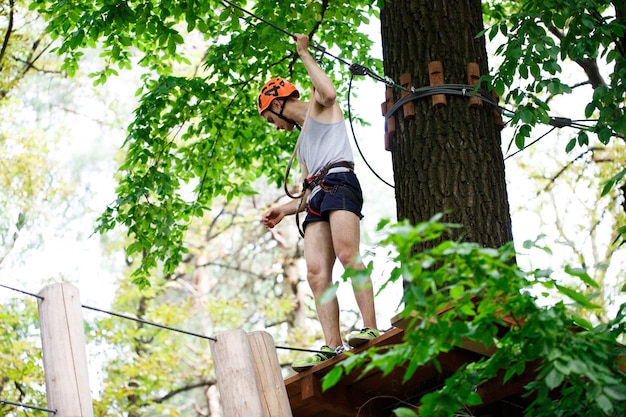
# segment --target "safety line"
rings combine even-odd
[[[152,326],[200,338],[217,342],[217,338],[179,329],[138,318],[90,306],[85,305],[81,305],[82,308],[106,314]],[[324,353],[318,350],[283,346],[274,346],[278,349],[284,349],[298,351],[317,353]],[[0,284],[1,287],[35,297],[42,300],[45,298],[38,295],[2,284]]]
[[[438,94],[446,94],[472,98],[473,97],[478,98],[483,101],[494,106],[501,112],[501,109],[497,102],[492,98],[490,93],[481,88],[477,89],[471,85],[461,84],[440,84],[442,85],[428,86],[411,89],[412,94],[407,94],[395,103],[385,114],[385,120],[387,120],[394,115],[397,110],[405,104],[412,101]]]
[[[351,88],[352,79],[354,75],[366,75],[388,86],[407,92],[414,93],[405,95],[402,99],[395,103],[385,116],[385,120],[392,116],[403,103],[436,94],[446,94],[476,97],[483,101],[492,105],[501,115],[505,115],[506,108],[502,107],[492,98],[490,94],[482,89],[475,90],[474,86],[458,84],[448,84],[408,89],[396,83],[388,76],[381,77],[365,66],[354,63],[350,63],[344,59],[327,52],[325,48],[311,43],[311,47],[328,56],[348,66],[351,73],[349,92]],[[229,5],[286,35],[295,39],[295,35],[281,27],[238,5],[229,0],[221,0],[225,5]],[[353,136],[357,149],[369,170],[381,181],[390,187],[395,188],[392,184],[382,178],[370,165],[364,156],[356,139],[352,122],[349,103],[350,98],[348,98],[348,113]],[[581,129],[589,129],[589,127],[566,118],[551,118],[551,125],[555,127],[571,127]],[[549,131],[527,146],[508,156],[504,160],[509,158],[528,148],[554,130],[554,128]],[[560,122],[567,123],[560,126],[555,126]],[[475,94],[479,90],[482,94]]]
[[[259,16],[236,4],[228,0],[222,0],[222,2],[226,4],[236,8],[242,12],[248,15],[285,34],[292,38],[295,38],[295,35],[282,28],[271,22]],[[346,65],[350,66],[351,64],[345,60],[339,57],[333,55],[327,52],[325,48],[314,44],[310,44],[311,47],[341,62]]]
[[[118,313],[113,312],[98,308],[90,306],[85,305],[81,305],[81,307],[90,310],[138,322],[144,324],[185,334],[201,338],[210,340],[217,341],[217,339],[213,337],[207,336],[192,332],[184,330],[174,328],[169,326],[163,325],[138,318]],[[1,287],[35,297],[41,300],[45,298],[38,295],[2,284],[0,284]]]
[[[515,152],[507,156],[503,159],[505,161],[510,158],[521,152],[525,150],[539,141],[552,132],[558,127],[554,126],[552,128],[536,139],[521,149],[519,149]]]
[[[329,353],[319,350],[302,348],[299,348],[287,346],[283,346],[275,345],[275,348],[278,349],[282,349],[296,351],[304,352],[319,353]]]
[[[149,325],[160,328],[169,330],[180,333],[197,337],[208,340],[217,341],[217,339],[211,336],[207,336],[192,332],[184,330],[178,329],[168,326],[152,322],[146,320],[117,313],[85,305],[82,305],[83,308],[103,313],[122,318],[138,322],[144,324]]]
[[[22,293],[39,299],[42,300],[45,298],[41,296],[33,293],[18,289],[2,284],[0,284],[0,287],[3,287],[7,289]]]
[[[44,411],[50,413],[56,414],[58,410],[54,409],[50,409],[42,407],[25,404],[6,400],[0,399],[0,404],[4,404],[16,406],[40,411]]]
[[[441,84],[441,85],[421,87],[422,88],[411,88],[412,94],[407,94],[395,103],[385,115],[385,120],[388,120],[403,105],[408,102],[437,94],[444,94],[468,97],[475,97],[493,106],[501,114],[511,118],[515,113],[501,106],[492,98],[490,93],[481,88],[477,89],[469,85],[459,84]],[[533,145],[558,128],[570,127],[581,130],[589,130],[593,127],[580,122],[597,122],[597,119],[585,119],[573,120],[569,118],[550,116],[548,123],[552,128],[528,145],[504,158],[506,160]],[[620,136],[614,133],[612,136]],[[512,114],[505,114],[505,111]]]
[[[395,188],[395,186],[382,178],[374,169],[369,163],[365,157],[357,140],[353,124],[350,100],[351,102],[351,93],[352,83],[354,76],[353,74],[350,78],[348,89],[348,101],[347,103],[348,117],[351,130],[356,147],[361,157],[371,172],[382,182],[391,188]]]
[[[367,75],[378,81],[382,82],[389,86],[393,86],[402,90],[406,90],[403,86],[396,84],[393,80],[388,77],[383,77],[375,73],[370,69],[364,66],[357,64],[348,62],[348,61],[338,56],[331,54],[322,46],[310,43],[310,46],[325,55],[327,55],[349,67],[351,72],[356,75]],[[250,16],[292,38],[295,38],[295,35],[273,23],[228,0],[222,0],[222,2],[227,4]]]

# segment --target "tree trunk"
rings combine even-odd
[[[401,108],[396,114],[396,132],[391,142],[398,219],[407,219],[414,224],[427,220],[437,213],[445,212],[444,221],[462,224],[465,228],[454,231],[452,237],[475,242],[487,247],[498,247],[512,240],[512,233],[499,129],[495,125],[493,106],[483,102],[482,108],[470,107],[468,97],[448,95],[446,107],[434,108],[430,97],[414,101],[416,114],[414,120],[405,120]],[[381,28],[385,74],[398,82],[402,73],[411,73],[413,87],[429,86],[429,61],[442,61],[444,84],[468,84],[467,65],[471,62],[478,63],[481,75],[489,73],[484,37],[476,39],[475,35],[483,29],[481,2],[477,0],[392,0],[385,3],[381,13]],[[397,88],[394,92],[395,102],[400,98],[401,92]]]

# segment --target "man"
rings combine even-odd
[[[336,90],[330,79],[321,69],[308,51],[309,39],[306,35],[294,35],[298,53],[307,70],[313,85],[310,103],[299,99],[299,92],[290,82],[280,78],[271,79],[261,90],[258,102],[260,114],[279,130],[291,130],[296,126],[303,126],[296,148],[305,186],[304,195],[307,213],[303,224],[304,234],[304,251],[307,269],[307,279],[316,301],[317,312],[326,343],[318,353],[293,363],[293,369],[300,372],[334,356],[344,350],[339,325],[339,306],[336,298],[325,302],[319,302],[332,281],[332,269],[337,258],[344,267],[363,270],[364,266],[359,257],[361,211],[363,202],[361,187],[353,170],[353,159],[342,110],[336,102]],[[359,286],[353,285],[356,300],[362,316],[364,328],[349,335],[348,342],[351,346],[361,345],[378,336],[372,283],[369,278]],[[301,201],[295,199],[285,204],[270,209],[263,215],[262,222],[271,229],[287,215],[296,215],[305,208]]]

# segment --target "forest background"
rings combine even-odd
[[[267,158],[272,160],[272,173],[265,178],[244,158],[238,164],[250,164],[250,182],[258,194],[228,177],[229,192],[219,193],[208,210],[195,218],[190,215],[184,239],[189,250],[165,273],[150,270],[150,287],[140,289],[135,283],[140,260],[123,250],[133,243],[122,230],[94,235],[96,221],[117,198],[116,185],[128,171],[119,168],[126,158],[124,145],[140,98],[134,92],[155,83],[130,55],[131,66],[115,69],[109,48],[81,49],[80,65],[74,67],[51,51],[60,45],[45,33],[46,24],[27,2],[6,1],[2,3],[2,27],[6,29],[2,52],[1,139],[1,226],[0,284],[35,292],[50,282],[67,281],[76,283],[86,304],[210,335],[229,328],[269,329],[279,344],[312,347],[321,336],[303,274],[301,249],[293,223],[287,222],[275,233],[267,232],[258,221],[263,208],[284,198],[275,176],[285,167],[285,152],[295,137],[264,131],[251,140],[267,141]],[[586,290],[564,272],[566,264],[585,269],[598,285],[594,312],[585,316],[592,323],[606,322],[615,316],[623,299],[624,253],[617,231],[625,221],[618,184],[603,195],[604,184],[625,166],[623,141],[616,139],[605,145],[590,135],[590,144],[570,145],[578,133],[566,128],[557,130],[538,124],[524,145],[540,140],[515,155],[519,129],[509,125],[503,132],[508,185],[518,263],[525,269],[553,269],[563,285]],[[94,393],[98,412],[134,415],[219,415],[207,344],[86,311]],[[3,370],[0,398],[35,404],[45,403],[34,300],[4,288],[1,335]],[[359,149],[378,174],[392,183],[389,154],[383,151],[383,124],[379,103],[384,100],[384,85],[369,79],[355,79],[350,96],[346,87],[347,74],[340,72],[334,76],[357,119],[354,126]],[[394,266],[375,229],[380,218],[395,218],[394,191],[371,173],[361,159],[356,160],[367,198],[364,224],[365,260],[373,262],[375,286],[380,289]],[[173,36],[168,41],[185,51],[188,61],[166,61],[159,70],[187,78],[206,71],[205,39],[193,30],[179,45]],[[586,83],[564,97],[550,97],[550,115],[588,120],[585,107],[593,93]],[[401,283],[397,281],[379,295],[378,309],[382,329],[401,306]],[[345,332],[359,326],[348,296],[340,290]],[[560,77],[572,87],[587,80],[575,63],[568,63]],[[218,113],[210,130],[216,135],[238,127]],[[285,51],[294,48],[289,39],[269,28],[263,28],[263,36],[281,44]],[[375,22],[355,21],[350,24],[364,27],[362,41],[379,33]],[[359,49],[357,55],[376,67],[377,46]],[[195,182],[187,181],[181,189],[182,199],[193,200]],[[242,16],[223,4],[223,17],[234,23]],[[600,69],[609,80],[612,66],[601,62]],[[285,351],[280,360],[287,365],[296,353]],[[213,168],[227,174],[231,160]],[[560,294],[553,292],[543,302],[553,304]],[[256,127],[252,109],[243,116]],[[23,411],[3,406],[9,416]],[[499,60],[494,56],[490,66],[496,68]],[[163,187],[173,185],[165,177]]]

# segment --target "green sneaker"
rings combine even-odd
[[[364,344],[377,337],[380,336],[380,332],[378,330],[366,327],[359,331],[356,331],[349,334],[347,340],[348,344],[353,347],[357,347]]]
[[[334,349],[324,344],[320,350],[320,351],[306,358],[294,361],[292,364],[292,369],[297,372],[302,372],[313,367],[318,364],[334,357],[338,354],[344,351],[343,346],[341,346],[336,349]]]

